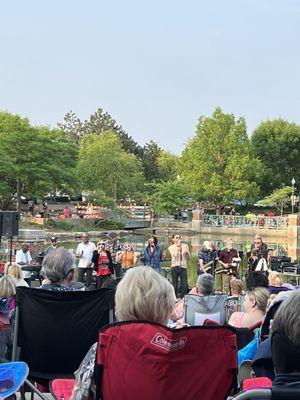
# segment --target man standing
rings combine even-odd
[[[226,240],[226,248],[220,252],[219,257],[219,262],[222,267],[222,290],[224,294],[230,294],[230,282],[234,275],[235,277],[237,272],[236,267],[234,267],[233,264],[234,258],[238,258],[238,252],[233,247],[234,241],[230,238]]]
[[[262,238],[258,233],[257,235],[256,233],[254,242],[251,246],[251,254],[249,258],[249,269],[252,271],[257,270],[258,266],[262,272],[266,272],[268,269],[267,265],[268,257],[268,248],[267,244],[263,242]],[[261,265],[261,267],[259,267],[259,266],[259,261]]]
[[[109,232],[107,236],[109,238],[108,239],[105,243],[105,249],[110,252],[112,258],[113,268],[114,272],[115,270],[116,278],[117,280],[121,278],[121,268],[122,270],[121,261],[122,248],[121,244],[117,238],[117,234],[114,232]]]
[[[29,247],[28,243],[23,243],[21,247],[16,253],[16,262],[21,268],[30,266],[32,262],[32,258],[29,251]],[[29,287],[31,284],[31,272],[29,271],[23,271],[23,276],[24,280],[28,283]]]
[[[178,286],[178,278],[180,278],[180,296],[184,297],[188,290],[187,273],[187,262],[190,256],[189,248],[187,244],[181,242],[181,238],[179,234],[175,234],[172,236],[173,244],[169,247],[169,251],[171,256],[171,269],[172,283],[174,287],[176,296],[177,296]]]
[[[79,258],[79,262],[77,270],[77,281],[83,283],[83,278],[86,273],[86,284],[88,288],[92,281],[93,268],[92,267],[92,258],[94,250],[96,250],[96,247],[94,243],[90,242],[88,233],[83,233],[82,238],[82,242],[78,246],[76,252],[76,258]]]
[[[46,256],[50,253],[57,248],[57,237],[53,236],[50,238],[51,244],[51,245],[46,248],[44,254]]]

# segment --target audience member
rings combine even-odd
[[[234,312],[231,316],[228,323],[233,326],[238,327],[251,327],[257,323],[262,321],[265,313],[268,301],[269,295],[268,289],[260,287],[261,288],[256,288],[252,291],[247,292],[244,302],[244,306],[245,312]]]
[[[16,287],[29,287],[28,283],[24,280],[23,275],[23,273],[19,265],[17,264],[10,264],[8,263],[5,267],[4,274],[12,277],[14,280]]]
[[[246,281],[246,289],[247,291],[251,291],[256,288],[259,287],[263,287],[268,288],[269,284],[268,278],[267,277],[263,272],[259,271],[252,271],[254,272],[249,272],[246,276],[245,283]]]
[[[283,282],[281,278],[279,273],[276,271],[271,271],[268,277],[269,281],[269,284],[268,289],[271,294],[275,294],[275,295],[282,291],[287,291],[291,289],[283,285]]]
[[[12,344],[12,329],[10,321],[10,317],[15,307],[14,296],[16,292],[16,288],[14,279],[8,275],[4,275],[0,280],[0,359],[6,358],[7,347]]]
[[[115,299],[116,305],[116,314],[119,321],[134,321],[141,320],[160,323],[160,324],[167,325],[168,320],[175,305],[175,294],[173,286],[169,282],[153,269],[148,267],[137,267],[127,271],[124,277],[120,282],[117,287]],[[93,393],[94,393],[93,376],[97,346],[96,342],[90,349],[75,374],[76,380],[71,400],[82,400],[94,398]]]
[[[242,293],[243,291],[243,284],[242,280],[236,278],[232,278],[230,282],[231,296],[234,297],[238,298]]]
[[[276,374],[273,382],[273,386],[280,386],[287,385],[292,388],[300,388],[300,381],[299,377],[300,371],[300,321],[299,317],[300,301],[300,291],[296,290],[288,296],[286,300],[281,303],[276,313],[271,327],[272,341],[272,357]]]
[[[207,273],[205,273],[198,276],[196,287],[192,288],[189,294],[193,295],[204,296],[209,296],[213,294],[214,290],[214,281],[213,276]],[[177,321],[183,317],[184,309],[184,299],[182,299],[177,302],[173,312],[172,311],[171,318],[173,321]]]
[[[72,291],[81,290],[72,286],[72,282],[74,278],[75,266],[75,258],[71,251],[68,250],[63,247],[60,247],[53,251],[45,257],[42,264],[44,273],[46,277],[46,282],[39,288],[54,291]]]

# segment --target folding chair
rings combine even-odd
[[[99,376],[97,381],[100,400],[130,400],[134,399],[155,400],[223,400],[235,388],[236,380],[237,353],[236,340],[234,329],[222,326],[199,326],[176,329],[167,328],[158,324],[139,321],[116,323],[102,329],[99,335],[97,355],[97,368]]]
[[[184,299],[185,303],[184,308],[184,322],[192,326],[199,325],[203,325],[205,320],[208,319],[216,322],[223,325],[226,321],[226,309],[225,307],[227,296],[225,295],[197,296],[198,295],[186,295]]]
[[[18,287],[16,293],[16,315],[13,348],[13,360],[17,359],[17,347],[19,347],[19,359],[27,363],[29,368],[29,379],[37,383],[46,384],[52,379],[56,377],[72,376],[92,344],[97,341],[99,329],[112,321],[114,300],[114,291],[110,289],[104,289],[82,292],[57,292],[30,288]]]
[[[300,397],[300,388],[296,388],[283,386],[273,386],[275,387],[264,389],[256,389],[243,392],[239,394],[232,399],[237,400],[252,400],[256,399],[263,400],[267,399],[268,400],[291,400],[293,399],[298,400]]]

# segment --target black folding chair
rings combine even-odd
[[[235,400],[252,400],[256,399],[263,400],[263,399],[270,400],[288,400],[295,399],[295,400],[300,398],[300,388],[294,388],[291,386],[276,386],[271,388],[265,389],[255,389],[243,392],[232,398]]]
[[[58,292],[22,287],[18,287],[16,294],[16,313],[13,348],[13,360],[18,359],[27,363],[29,367],[29,380],[45,385],[54,378],[71,377],[80,364],[92,344],[96,342],[100,328],[113,321],[114,293],[113,289],[101,289],[93,291]]]

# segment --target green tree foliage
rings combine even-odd
[[[273,207],[275,205],[282,215],[284,209],[287,205],[291,204],[291,196],[293,192],[293,187],[289,186],[287,186],[282,188],[274,190],[272,194],[259,201],[259,204],[263,206],[269,206]]]
[[[1,206],[5,209],[16,197],[19,211],[21,204],[21,196],[32,197],[42,196],[54,188],[65,190],[73,183],[73,171],[76,161],[76,148],[73,142],[68,139],[62,131],[45,127],[32,127],[27,119],[23,119],[17,115],[1,112],[0,115],[0,153],[2,160],[0,164],[0,174],[2,183],[0,186],[0,191]]]
[[[192,202],[189,191],[185,184],[179,179],[175,179],[167,182],[159,183],[155,184],[154,192],[150,199],[152,208],[157,215],[166,215],[164,216],[172,215],[180,209],[185,208],[192,204]]]
[[[111,115],[99,107],[88,119],[82,122],[78,116],[72,111],[66,114],[64,118],[64,122],[58,124],[59,127],[69,134],[74,136],[79,144],[84,135],[100,135],[105,132],[110,131],[116,133],[119,137],[121,141],[123,148],[126,152],[132,153],[141,158],[142,149],[134,139],[125,132],[122,126],[118,125],[116,121],[111,117]]]
[[[143,176],[141,163],[135,155],[127,152],[123,149],[121,139],[113,132],[103,132],[101,136],[95,135],[85,135],[80,144],[79,159],[77,167],[77,172],[81,185],[82,190],[86,192],[92,192],[96,197],[99,190],[103,191],[108,201],[111,199],[115,201],[126,198],[126,196],[135,197],[142,191],[143,183]],[[103,200],[103,192],[101,196]]]
[[[251,139],[254,155],[261,160],[263,166],[262,195],[268,195],[275,189],[290,185],[292,178],[299,182],[300,180],[300,171],[298,164],[300,157],[300,126],[281,119],[263,121],[255,130],[252,135]]]
[[[201,116],[196,127],[196,133],[194,137],[190,139],[183,151],[180,163],[179,173],[186,183],[188,187],[192,188],[195,198],[208,200],[216,207],[227,204],[234,199],[242,199],[246,201],[254,201],[258,197],[259,189],[256,179],[258,179],[260,171],[260,162],[253,157],[249,140],[247,134],[246,124],[243,118],[236,119],[233,114],[224,114],[221,109],[217,108],[211,117]]]
[[[158,160],[162,150],[158,145],[158,144],[151,140],[150,142],[145,144],[143,148],[142,155],[142,160],[144,171],[145,177],[148,182],[156,181],[159,177],[159,169]]]
[[[161,150],[158,156],[157,162],[158,168],[158,178],[163,181],[168,181],[174,179],[176,179],[177,173],[177,169],[178,157],[170,152],[163,150]]]

